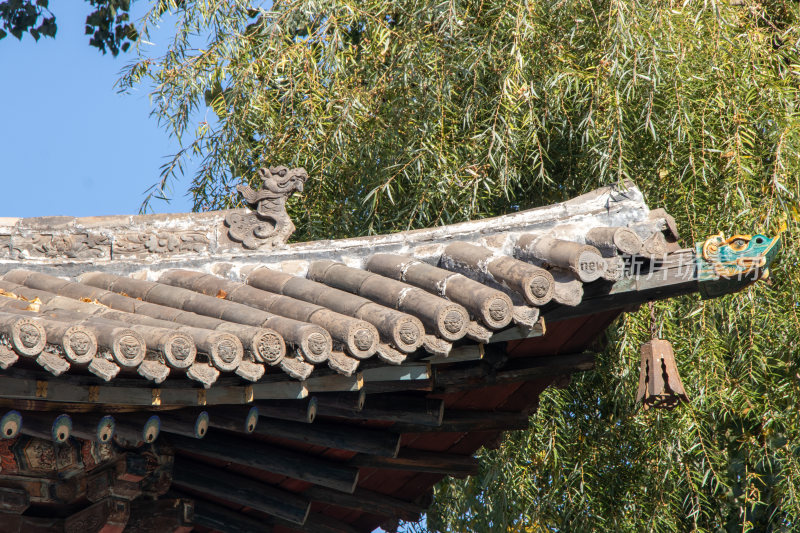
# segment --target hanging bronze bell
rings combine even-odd
[[[674,352],[670,342],[662,339],[653,339],[641,346],[641,361],[639,387],[637,395],[637,402],[641,401],[645,410],[650,408],[673,409],[682,401],[688,401],[675,361]]]

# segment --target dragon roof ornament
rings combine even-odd
[[[770,266],[781,247],[781,236],[771,238],[761,234],[751,235],[737,234],[728,238],[721,232],[694,246],[697,265],[697,278],[702,296],[708,298],[737,291],[759,279],[768,280]]]
[[[256,249],[267,246],[284,245],[296,228],[292,222],[286,210],[286,201],[296,191],[301,193],[308,178],[307,172],[302,168],[290,168],[280,165],[257,170],[262,182],[261,189],[255,190],[247,185],[238,185],[237,189],[246,204],[255,211],[246,214],[232,213],[225,217],[225,222],[229,229],[228,234],[231,240],[242,243],[246,249]]]

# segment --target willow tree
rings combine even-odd
[[[797,229],[800,161],[800,8],[796,2],[738,0],[729,2],[452,0],[448,2],[368,0],[277,1],[268,9],[244,0],[164,0],[140,24],[139,58],[123,73],[122,89],[148,88],[158,120],[183,143],[152,192],[163,196],[189,157],[200,161],[190,189],[197,209],[228,207],[238,202],[232,185],[255,178],[254,170],[265,162],[304,166],[312,177],[303,197],[290,206],[302,239],[349,236],[451,223],[549,203],[630,177],[643,189],[650,203],[666,207],[677,219],[687,245],[712,233],[786,232],[787,245],[768,285],[706,303],[691,295],[655,306],[655,328],[673,343],[691,402],[672,412],[643,412],[634,405],[639,344],[650,337],[651,317],[647,310],[627,315],[610,328],[596,369],[544,394],[529,431],[510,434],[497,450],[481,452],[482,474],[468,480],[443,483],[437,489],[427,528],[457,531],[672,531],[790,531],[800,525],[800,322],[797,315],[798,251],[791,238]],[[149,29],[166,17],[178,24],[174,39],[163,56],[151,56],[146,45]]]

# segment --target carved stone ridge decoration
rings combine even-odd
[[[695,252],[697,275],[701,295],[705,298],[715,297],[737,291],[759,279],[768,279],[770,266],[781,247],[781,235],[771,238],[762,234],[751,235],[737,234],[728,239],[721,231],[719,234],[710,236],[706,241],[695,244]]]
[[[210,244],[209,238],[205,233],[189,231],[185,232],[171,232],[165,231],[156,233],[135,233],[123,235],[114,239],[114,252],[127,254],[156,253],[201,252],[208,249]]]
[[[110,243],[109,238],[100,234],[37,234],[31,237],[13,236],[10,243],[12,258],[49,258],[90,259],[103,258],[109,256]]]
[[[226,216],[225,223],[229,228],[228,234],[231,240],[242,243],[245,249],[256,249],[266,246],[284,245],[296,228],[289,217],[285,207],[287,199],[296,191],[301,192],[308,177],[304,168],[288,169],[285,165],[259,169],[258,173],[262,181],[261,189],[255,190],[246,185],[238,185],[237,189],[246,204],[255,211],[247,214],[233,213]]]

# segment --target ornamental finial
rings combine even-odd
[[[710,236],[706,241],[696,244],[695,252],[697,259],[697,278],[700,283],[701,294],[706,298],[734,292],[760,279],[767,279],[769,275],[768,269],[781,247],[781,236],[770,238],[761,234],[751,235],[737,234],[728,238],[722,233]]]
[[[237,189],[246,204],[255,211],[246,214],[232,213],[226,216],[225,222],[229,229],[228,234],[231,240],[242,243],[246,249],[256,249],[266,246],[272,247],[285,244],[296,229],[286,210],[286,201],[296,191],[301,193],[308,178],[307,172],[302,168],[289,169],[284,165],[258,169],[258,174],[262,181],[261,189],[255,190],[247,185],[238,185]]]

